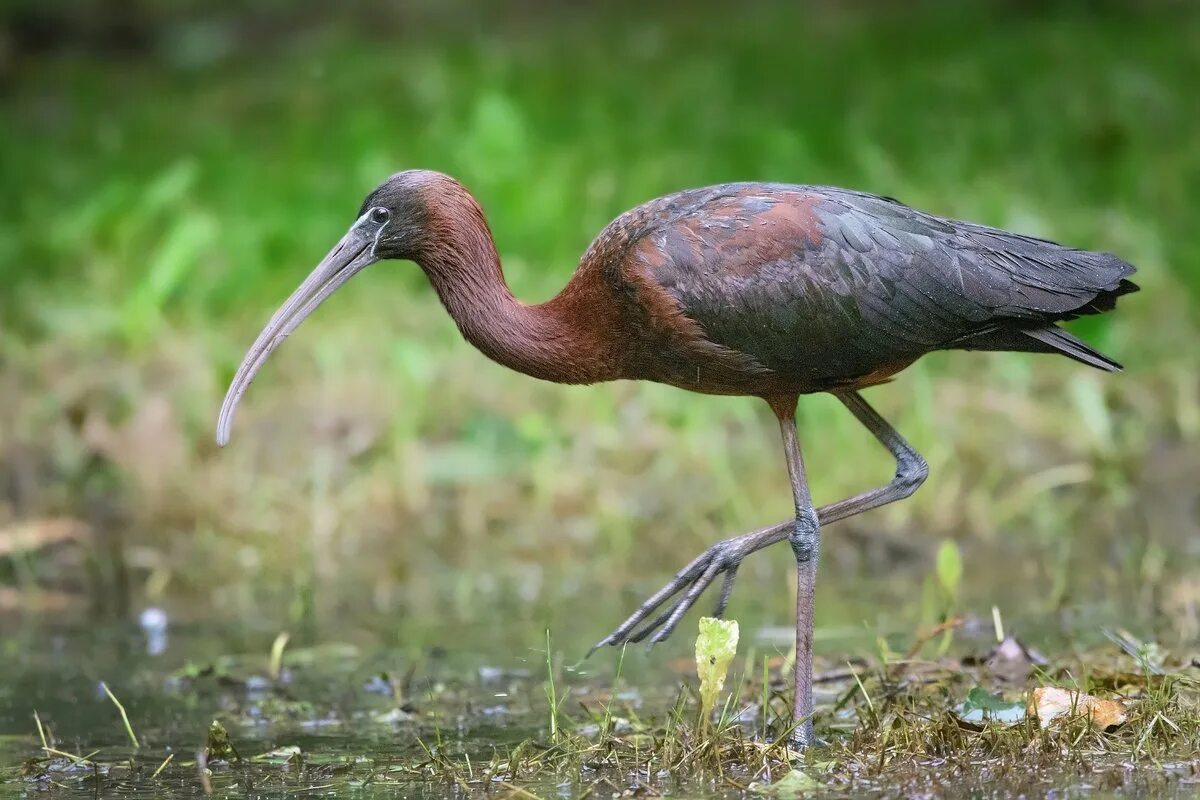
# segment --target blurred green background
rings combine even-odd
[[[204,2],[17,2],[0,11],[0,613],[12,617],[126,613],[153,603],[191,620],[271,619],[281,626],[398,618],[430,631],[463,619],[522,630],[535,642],[546,623],[581,641],[598,638],[704,545],[788,517],[791,503],[774,424],[762,403],[628,383],[576,389],[537,383],[490,363],[464,343],[415,264],[384,262],[353,281],[287,344],[245,397],[232,446],[219,452],[211,440],[217,408],[233,369],[263,322],[350,223],[364,195],[393,171],[420,166],[452,173],[472,189],[488,213],[514,292],[532,302],[557,292],[593,235],[619,211],[676,189],[736,179],[831,184],[888,194],[921,208],[1119,254],[1137,265],[1143,292],[1077,330],[1129,368],[1106,377],[1061,359],[1003,354],[935,354],[868,396],[929,459],[932,478],[912,500],[828,529],[818,604],[821,625],[918,625],[927,615],[932,553],[947,539],[964,552],[964,607],[1038,616],[1099,605],[1195,632],[1200,589],[1200,408],[1195,310],[1200,293],[1200,5],[1187,2],[1081,2],[426,3]],[[829,397],[801,402],[802,434],[818,503],[841,498],[891,477],[889,456]],[[748,560],[730,612],[789,625],[791,556],[783,548]]]

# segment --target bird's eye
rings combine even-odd
[[[370,217],[372,221],[378,224],[382,224],[388,221],[390,217],[390,213],[386,208],[380,207],[376,207],[371,211],[371,215]]]

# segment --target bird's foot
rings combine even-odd
[[[750,553],[787,537],[788,523],[725,540],[707,549],[675,575],[669,583],[653,595],[632,615],[610,634],[593,646],[590,653],[606,645],[620,645],[627,642],[636,643],[649,638],[651,643],[658,643],[668,638],[686,613],[718,575],[724,574],[723,584],[713,614],[714,618],[722,615],[729,599],[740,563]],[[647,618],[685,588],[685,593],[654,619],[643,625]]]

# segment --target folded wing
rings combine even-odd
[[[1057,352],[1106,370],[1119,367],[1054,323],[1112,309],[1118,296],[1137,289],[1128,279],[1135,268],[1113,255],[1072,249],[1048,241],[926,214],[887,198],[839,189],[748,185],[725,186],[723,194],[702,198],[705,213],[679,217],[650,236],[661,255],[654,276],[713,342],[748,355],[772,370],[816,380],[848,380],[938,349],[979,349]]]

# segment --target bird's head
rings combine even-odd
[[[237,404],[255,376],[271,354],[317,307],[353,276],[377,261],[388,259],[420,259],[439,223],[438,215],[431,212],[439,195],[449,188],[466,193],[456,181],[439,173],[422,170],[410,170],[393,175],[366,197],[350,229],[271,318],[243,359],[226,394],[219,416],[216,438],[219,446],[227,445]]]

